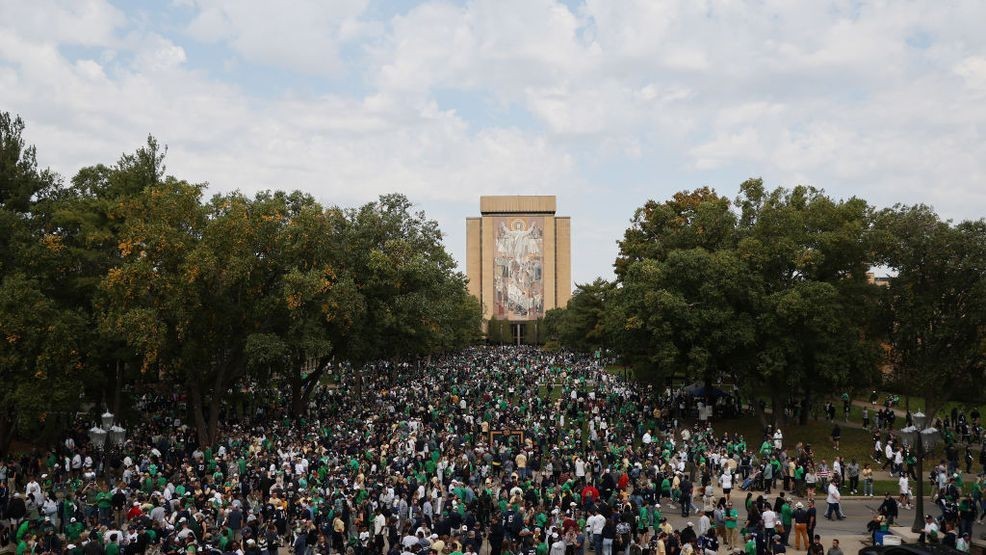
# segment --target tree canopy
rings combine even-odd
[[[986,341],[983,250],[986,246],[983,220],[955,225],[942,221],[927,207],[900,207],[879,211],[860,198],[834,199],[819,190],[805,186],[768,190],[758,178],[742,183],[733,201],[708,188],[680,192],[663,202],[650,200],[634,213],[614,265],[616,279],[579,287],[567,308],[548,314],[551,333],[563,346],[583,351],[605,346],[640,376],[658,381],[675,379],[729,382],[742,386],[749,395],[768,399],[778,420],[792,401],[801,420],[817,396],[864,387],[886,378],[897,388],[944,400],[948,383],[981,392]],[[878,266],[891,273],[888,287],[879,287],[871,278],[871,269]]]
[[[205,187],[166,174],[165,151],[153,137],[133,154],[125,154],[115,163],[84,167],[67,183],[51,172],[38,168],[35,148],[25,145],[22,120],[0,113],[0,373],[8,387],[0,394],[0,453],[6,449],[15,432],[28,433],[44,428],[47,405],[72,413],[86,400],[109,406],[117,404],[122,386],[165,384],[185,397],[193,424],[203,445],[217,438],[222,407],[246,385],[257,391],[284,387],[291,392],[291,415],[304,417],[313,389],[331,364],[363,368],[364,363],[382,359],[398,363],[458,348],[479,340],[481,311],[443,244],[441,230],[401,194],[387,195],[357,208],[321,205],[308,194],[265,191],[250,197],[234,191],[205,198]],[[46,395],[53,403],[35,402]]]

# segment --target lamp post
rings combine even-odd
[[[99,423],[91,428],[88,433],[91,442],[94,448],[103,454],[103,471],[106,472],[106,463],[108,452],[111,447],[121,448],[125,442],[126,430],[123,428],[114,424],[115,416],[108,411],[101,415]]]
[[[919,411],[912,415],[912,425],[901,430],[901,435],[905,442],[913,446],[916,455],[917,471],[917,484],[915,518],[911,530],[915,532],[921,532],[924,528],[924,507],[923,503],[924,485],[923,459],[925,454],[934,450],[938,440],[938,430],[933,427],[925,427],[927,421],[926,415]]]

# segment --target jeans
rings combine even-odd
[[[874,479],[866,479],[863,483],[863,495],[873,495],[874,491]]]
[[[613,547],[614,539],[610,538],[604,538],[602,541],[602,555],[612,555],[613,551]]]
[[[826,518],[831,519],[834,512],[836,518],[840,519],[844,518],[842,516],[840,505],[839,503],[828,503],[828,508],[826,512]]]
[[[598,555],[602,553],[603,539],[601,534],[593,534],[592,537],[593,548],[594,552]]]

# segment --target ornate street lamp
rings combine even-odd
[[[110,428],[108,432],[109,439],[112,445],[117,448],[122,448],[124,444],[126,435],[125,429],[119,426],[115,425]]]
[[[103,467],[103,471],[106,471],[106,463],[105,459],[110,448],[121,448],[125,442],[126,430],[123,428],[114,424],[115,416],[107,411],[100,416],[100,422],[91,428],[88,433],[91,443],[95,449],[104,455]]]
[[[108,432],[113,427],[115,418],[113,414],[107,411],[101,415],[101,426],[103,430]]]
[[[106,431],[96,426],[92,427],[88,433],[91,443],[98,451],[102,451],[105,447],[108,435]]]
[[[923,459],[925,454],[934,450],[937,446],[940,435],[937,429],[933,427],[924,428],[927,421],[926,415],[919,411],[912,415],[913,425],[900,430],[900,434],[905,443],[914,447],[917,463],[917,481],[915,520],[912,526],[912,532],[921,532],[924,528],[924,507],[923,503],[924,485]]]

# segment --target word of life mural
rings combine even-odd
[[[495,316],[501,319],[516,320],[533,320],[542,317],[544,309],[543,298],[544,287],[542,276],[544,217],[502,217],[495,220],[495,266],[494,279],[495,301]]]

